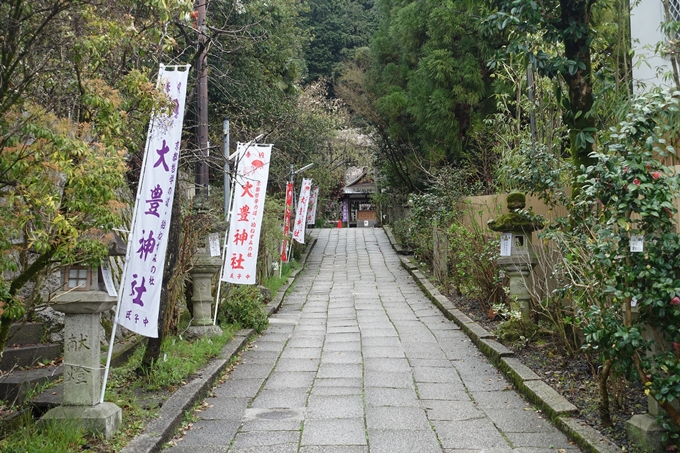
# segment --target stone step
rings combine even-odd
[[[43,340],[44,330],[44,325],[41,323],[16,323],[11,326],[6,344],[7,345],[24,345],[41,343]]]
[[[32,345],[14,346],[5,348],[2,359],[0,362],[0,371],[8,371],[14,368],[32,367],[40,363],[48,363],[62,356],[62,345],[58,344],[34,344]]]
[[[32,396],[31,392],[50,382],[57,380],[63,375],[63,366],[52,366],[27,370],[17,370],[0,377],[0,400],[4,401],[9,404],[16,405],[23,403],[27,397]]]

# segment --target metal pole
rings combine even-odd
[[[225,220],[227,220],[228,215],[229,211],[230,195],[230,175],[229,154],[230,126],[229,119],[225,118],[223,122],[223,131],[224,137],[223,152],[225,161],[224,166],[224,206]]]

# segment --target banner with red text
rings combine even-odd
[[[313,225],[316,223],[316,219],[317,203],[319,191],[319,187],[317,186],[311,191],[308,208],[307,213],[307,225]]]
[[[180,148],[187,80],[190,66],[168,67],[161,65],[159,72],[158,84],[173,101],[174,107],[171,112],[154,113],[149,128],[131,229],[125,271],[122,277],[117,319],[118,323],[124,327],[143,336],[158,338],[158,316],[165,260]]]
[[[234,196],[224,264],[222,270],[221,280],[227,282],[238,284],[256,284],[256,271],[259,240],[262,221],[272,145],[244,144],[239,142],[237,149],[239,160],[235,179]]]
[[[306,223],[306,217],[308,206],[311,191],[312,179],[303,179],[298,202],[296,209],[296,214],[293,232],[293,239],[302,244],[304,244],[304,240]]]
[[[283,234],[284,236],[281,253],[281,262],[288,262],[287,252],[288,246],[288,238],[290,231],[290,226],[291,216],[293,197],[293,191],[294,187],[293,183],[288,183],[286,190],[285,206],[284,215]]]

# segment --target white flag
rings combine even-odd
[[[312,181],[311,179],[303,179],[298,204],[296,210],[296,214],[293,232],[293,239],[302,244],[304,244],[304,240],[306,223],[306,216],[308,204],[310,196]]]
[[[319,187],[317,186],[311,192],[307,213],[307,225],[314,225],[316,221],[317,201],[318,201]]]
[[[237,169],[230,227],[227,239],[227,249],[221,277],[222,281],[239,284],[256,284],[256,272],[258,249],[268,178],[270,158],[272,145],[243,144],[239,143],[237,147],[237,152],[240,159]]]
[[[167,244],[168,231],[170,223],[180,148],[187,80],[189,66],[173,67],[174,71],[161,65],[159,72],[158,84],[174,102],[175,106],[171,112],[155,113],[152,118],[148,133],[145,152],[133,217],[132,229],[129,239],[126,268],[122,278],[117,320],[120,325],[143,336],[158,338],[158,315]]]

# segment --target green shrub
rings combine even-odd
[[[220,305],[219,314],[220,320],[229,324],[238,324],[243,328],[250,328],[254,329],[259,333],[263,331],[268,325],[268,320],[267,313],[264,307],[264,298],[256,286],[248,285],[231,285]]]
[[[453,285],[460,293],[477,301],[485,311],[495,304],[505,302],[505,292],[500,284],[497,257],[499,249],[499,244],[498,240],[486,235],[483,229],[474,222],[470,227],[454,221],[446,232],[449,244],[448,261],[449,276]]]

